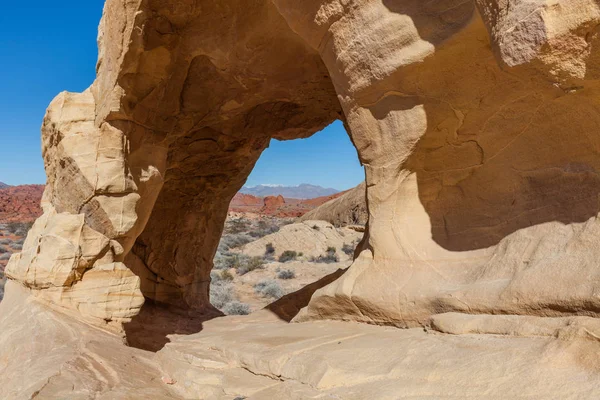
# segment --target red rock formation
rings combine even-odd
[[[300,217],[319,206],[346,193],[342,192],[333,195],[304,200],[288,198],[287,199],[282,196],[269,196],[262,198],[250,195],[240,193],[236,194],[230,204],[229,211],[236,212],[246,212],[283,218],[296,217]]]
[[[229,210],[233,212],[247,212],[284,218],[289,217],[299,217],[327,202],[341,196],[347,192],[341,192],[333,195],[304,200],[298,199],[286,199],[282,196],[268,196],[263,198],[238,192],[231,201]],[[40,204],[44,188],[44,185],[23,185],[4,188],[0,188],[0,221],[5,222],[17,221],[22,222],[34,220],[42,214]]]
[[[264,203],[263,207],[266,208],[272,208],[279,207],[285,204],[286,204],[284,197],[281,195],[277,196],[268,196],[264,198],[263,203]]]
[[[42,210],[40,204],[44,189],[44,185],[24,185],[20,186],[12,186],[0,189],[0,222],[24,222],[33,221],[42,214]]]
[[[230,204],[230,208],[239,207],[247,207],[247,206],[251,207],[255,206],[262,207],[263,205],[263,199],[249,194],[237,193],[232,200]]]

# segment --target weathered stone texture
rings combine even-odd
[[[598,233],[600,141],[594,133],[600,124],[600,106],[597,77],[599,5],[594,1],[470,1],[272,0],[192,2],[108,0],[100,27],[98,75],[90,89],[81,94],[61,93],[50,105],[42,129],[44,156],[48,178],[44,214],[28,239],[23,254],[12,259],[7,274],[55,305],[106,320],[127,320],[138,312],[143,298],[182,309],[212,310],[208,302],[209,273],[230,199],[242,185],[270,139],[306,138],[335,119],[343,119],[366,171],[367,232],[352,267],[340,279],[318,291],[296,321],[325,318],[417,327],[439,312],[498,313],[546,316],[597,315],[600,305]],[[78,290],[93,292],[84,308]],[[113,301],[114,293],[136,299]]]
[[[2,387],[13,398],[238,398],[448,398],[598,398],[600,290],[600,166],[599,3],[592,0],[206,0],[107,0],[99,34],[98,78],[84,94],[62,93],[50,104],[42,128],[43,153],[48,179],[41,216],[28,236],[21,254],[13,256],[7,268],[7,296],[0,307]],[[210,272],[230,199],[239,190],[270,139],[306,138],[336,119],[343,119],[366,171],[367,228],[351,267],[284,299],[269,311],[304,324],[286,324],[265,311],[246,318],[225,318],[202,325],[202,317],[216,315],[208,300]],[[169,341],[165,333],[198,334],[174,338],[151,362],[145,352],[120,347],[119,338],[49,311],[35,300],[103,329],[161,336],[160,347]],[[32,339],[24,351],[19,351],[23,333]],[[413,328],[407,331],[355,322]],[[130,368],[134,359],[149,368]]]

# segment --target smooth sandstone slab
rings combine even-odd
[[[86,325],[46,308],[15,283],[9,281],[5,299],[0,306],[2,332],[0,344],[4,350],[0,359],[0,383],[7,398],[68,399],[181,399],[230,400],[241,398],[264,400],[277,399],[316,399],[329,398],[349,400],[380,399],[410,399],[419,400],[476,398],[484,400],[517,399],[596,399],[600,382],[599,362],[600,344],[592,335],[541,335],[539,330],[524,329],[517,337],[502,329],[516,316],[489,316],[441,315],[446,327],[453,326],[451,335],[432,330],[395,328],[329,321],[287,324],[265,310],[247,317],[227,317],[205,322],[201,332],[186,336],[170,336],[171,342],[157,353],[126,347],[119,337]],[[590,318],[572,318],[570,323],[597,333],[598,324],[590,325]],[[558,322],[530,316],[525,326],[547,327]],[[473,334],[477,320],[484,322],[496,334]]]
[[[250,399],[293,398],[392,399],[507,399],[594,399],[600,383],[597,357],[600,347],[598,341],[578,339],[562,340],[539,337],[512,337],[468,334],[455,336],[415,329],[404,330],[358,324],[325,321],[296,324],[285,324],[266,314],[248,317],[229,317],[208,322],[201,333],[184,337],[175,337],[157,356],[167,373],[180,382],[174,386],[192,388],[192,382],[201,377],[206,370],[222,370],[233,366],[247,369],[257,375],[270,377],[275,384],[271,387],[252,394]]]

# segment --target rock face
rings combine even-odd
[[[560,398],[596,398],[598,385],[598,319],[600,311],[599,223],[600,117],[600,5],[594,0],[446,0],[426,2],[414,0],[287,0],[177,1],[107,0],[99,34],[99,58],[96,81],[84,93],[62,93],[50,103],[42,128],[43,152],[48,180],[43,202],[44,213],[30,233],[22,254],[14,256],[7,267],[7,296],[13,315],[2,309],[10,334],[2,344],[2,361],[8,371],[28,364],[10,356],[32,320],[59,327],[50,342],[65,343],[77,336],[40,302],[96,326],[118,332],[150,306],[189,317],[215,312],[208,302],[210,270],[229,204],[270,139],[306,138],[336,119],[343,119],[366,171],[367,231],[349,270],[317,291],[294,319],[302,325],[259,323],[233,330],[230,319],[207,324],[206,331],[171,344],[158,354],[166,374],[162,383],[176,386],[179,397],[234,398],[239,394],[256,398],[397,398],[399,390],[412,398],[537,396],[543,389]],[[132,398],[131,393],[111,397],[130,356],[115,351],[109,363],[100,362],[83,340],[72,360],[86,374],[96,374],[109,388],[83,388],[81,398]],[[80,388],[58,372],[36,378],[37,389],[2,386],[18,396],[56,398]],[[156,366],[133,381],[159,398],[172,393],[157,385]],[[440,332],[440,337],[415,328],[402,333],[394,328],[316,321],[330,319],[406,327],[427,327]],[[524,336],[523,340],[489,337],[473,340],[472,334]],[[20,320],[29,307],[36,307],[36,316]],[[100,373],[110,362],[120,367]]]
[[[229,203],[271,139],[306,138],[336,119],[343,119],[366,171],[367,231],[353,265],[340,279],[317,291],[295,321],[329,318],[408,327],[422,326],[433,315],[446,312],[548,316],[600,316],[599,222],[600,140],[594,133],[600,123],[600,8],[595,0],[562,0],[390,1],[291,0],[175,1],[107,0],[99,34],[99,57],[96,80],[85,93],[62,93],[50,104],[42,128],[43,152],[48,180],[43,202],[44,214],[36,223],[20,255],[12,258],[6,275],[26,286],[34,297],[97,325],[117,329],[139,313],[144,301],[180,309],[212,312],[208,297],[210,270]]]
[[[263,199],[263,208],[266,209],[271,209],[276,208],[282,206],[286,204],[285,200],[283,196],[279,195],[280,196],[268,196]]]
[[[209,275],[230,200],[242,185],[270,138],[289,139],[309,136],[343,115],[328,72],[318,52],[291,30],[274,5],[265,1],[194,4],[107,0],[99,30],[98,77],[85,93],[61,93],[50,105],[42,126],[43,152],[48,179],[44,202],[45,214],[30,235],[22,257],[16,257],[9,263],[6,275],[27,285],[36,296],[54,305],[96,319],[100,326],[111,320],[117,326],[137,313],[144,298],[181,308],[203,310],[212,308],[208,302]],[[42,250],[55,225],[71,219],[74,227],[60,252]],[[57,273],[70,277],[57,286],[28,279],[23,271],[34,277],[39,267],[52,277]],[[85,300],[99,305],[91,315],[80,303],[77,287],[88,287]],[[39,252],[45,253],[31,258],[24,255]],[[43,266],[36,262],[43,256]],[[237,21],[233,25],[221,21]]]
[[[283,218],[291,218],[300,217],[332,199],[339,197],[342,193],[318,198],[308,199],[285,198],[282,196],[270,196],[263,198],[245,194],[238,192],[233,198],[229,206],[229,212],[251,213],[266,216],[273,216]]]
[[[329,318],[418,327],[432,314],[450,311],[470,313],[598,316],[598,258],[600,250],[594,239],[600,232],[598,221],[598,140],[588,134],[600,122],[597,73],[599,8],[596,1],[536,1],[418,2],[334,2],[310,1],[301,3],[282,0],[275,2],[293,29],[319,51],[330,72],[352,137],[365,168],[369,217],[368,232],[360,254],[348,272],[332,284],[316,292],[296,321]]]
[[[308,212],[300,218],[301,221],[316,220],[322,220],[327,221],[336,226],[353,225],[366,225],[368,221],[368,211],[366,203],[366,187],[364,182],[356,187],[345,192],[340,196],[325,203],[313,210]]]

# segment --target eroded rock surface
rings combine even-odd
[[[315,321],[302,324],[290,324],[265,311],[246,317],[226,317],[204,323],[202,331],[193,335],[173,336],[162,350],[152,353],[123,346],[119,338],[46,309],[12,281],[7,288],[7,299],[0,306],[2,356],[0,363],[3,396],[12,399],[185,399],[230,400],[245,398],[254,400],[339,398],[344,400],[385,399],[457,399],[474,398],[491,400],[518,399],[597,399],[598,379],[597,337],[600,333],[596,318],[572,317],[569,322],[539,317],[527,317],[526,329],[505,336],[510,327],[510,317],[488,329],[490,335],[475,331],[478,322],[495,316],[471,316],[468,329],[453,329],[463,316],[441,315],[432,326],[449,331],[451,335],[432,330],[414,329],[403,330],[351,322]],[[552,331],[577,332],[576,327],[581,334],[563,334],[557,339],[552,336]]]
[[[41,216],[28,238],[22,254],[11,259],[6,274],[33,299],[94,325],[117,332],[152,304],[207,316],[215,311],[208,302],[210,271],[230,199],[241,187],[269,140],[303,138],[342,118],[366,170],[367,229],[350,270],[316,292],[291,325],[269,326],[266,334],[253,327],[222,335],[240,320],[224,319],[213,337],[200,332],[198,365],[235,365],[252,374],[243,392],[258,398],[309,398],[325,394],[348,398],[397,396],[398,390],[413,398],[534,396],[542,389],[563,398],[593,398],[598,386],[596,318],[600,317],[599,214],[600,125],[599,48],[600,5],[594,0],[447,0],[428,2],[413,0],[293,0],[177,1],[107,0],[99,34],[99,58],[96,81],[83,94],[62,93],[50,104],[42,129],[43,151],[48,179]],[[163,362],[173,376],[164,381],[189,380],[178,396],[234,396],[234,392],[219,393],[225,374],[197,375],[187,370],[195,337],[180,346],[182,368]],[[343,332],[324,345],[321,337],[332,325],[323,318],[404,327],[431,327],[463,337],[427,336],[419,328],[401,333],[391,328],[338,324]],[[526,335],[533,332],[534,339],[489,338],[482,351],[461,352],[470,334]],[[387,350],[372,368],[356,374],[358,355],[372,358],[374,342]],[[353,335],[370,337],[368,341],[355,340],[342,352],[334,350]],[[290,348],[263,349],[289,340]],[[468,362],[453,375],[453,362]],[[481,350],[478,338],[467,345]],[[522,378],[537,385],[514,384]],[[320,351],[310,350],[313,336]]]
[[[314,220],[322,220],[327,221],[336,226],[355,225],[366,225],[368,221],[368,211],[366,203],[366,187],[364,182],[357,186],[347,191],[340,196],[327,202],[303,215],[300,219],[301,221]]]

